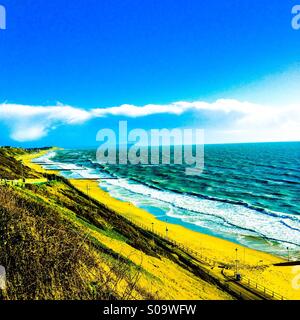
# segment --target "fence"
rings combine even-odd
[[[200,254],[196,251],[168,237],[160,232],[156,231],[153,226],[151,227],[147,226],[143,223],[137,222],[132,219],[125,217],[128,221],[148,231],[153,233],[167,241],[171,244],[181,249],[187,253],[196,257],[196,260],[205,265],[205,264],[211,267],[215,267],[216,265],[228,268],[232,267],[219,261],[214,260],[202,255],[202,249]],[[288,300],[284,296],[273,291],[259,284],[245,276],[242,276],[239,282],[236,281],[236,284],[239,284],[253,291],[266,299],[281,300]],[[229,283],[222,283],[222,285],[231,290],[237,291],[231,287]],[[216,276],[212,274],[208,269],[207,274],[211,276],[216,277]],[[245,295],[239,290],[239,296],[242,297]],[[217,280],[220,281],[220,279]]]
[[[241,283],[248,287],[249,288],[251,288],[257,291],[267,297],[269,297],[278,300],[286,300],[286,298],[280,294],[277,293],[272,290],[269,289],[264,286],[260,285],[252,280],[244,276],[241,279]]]
[[[14,180],[0,179],[0,185],[5,186],[5,185],[16,186],[20,186],[22,187],[29,184],[38,184],[47,183],[48,181],[49,180],[45,178],[42,178],[38,179],[22,179]]]

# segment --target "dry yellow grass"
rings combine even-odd
[[[88,232],[106,246],[137,265],[143,267],[141,268],[149,274],[147,275],[142,271],[136,284],[157,299],[170,300],[227,300],[232,299],[227,293],[223,292],[216,287],[202,280],[198,277],[180,267],[175,263],[165,258],[156,258],[148,255],[134,248],[123,241],[106,236],[94,230],[89,229]],[[120,283],[120,292],[125,289],[121,287],[128,285],[125,283]],[[134,299],[141,299],[137,294]]]

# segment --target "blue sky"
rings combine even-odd
[[[10,144],[26,146],[43,145],[60,145],[64,147],[88,146],[97,145],[95,139],[97,131],[103,128],[116,128],[118,120],[129,120],[129,127],[155,128],[194,127],[206,129],[206,143],[300,140],[299,90],[300,82],[300,32],[291,28],[291,9],[298,1],[280,0],[217,0],[213,1],[199,0],[51,0],[0,0],[7,10],[7,30],[0,30],[0,144]]]

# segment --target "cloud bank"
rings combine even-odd
[[[221,99],[211,103],[200,101],[189,102],[185,101],[181,101],[163,105],[151,104],[140,106],[130,105],[126,104],[114,107],[106,108],[83,109],[66,105],[46,106],[33,106],[3,103],[5,104],[0,104],[0,121],[9,127],[11,139],[20,142],[35,141],[47,136],[49,132],[54,130],[59,126],[80,125],[92,119],[99,118],[120,117],[137,118],[147,117],[153,115],[171,114],[179,117],[186,113],[191,112],[200,119],[202,115],[215,119],[217,114],[219,133],[215,136],[215,140],[219,140],[218,136],[231,137],[235,135],[241,136],[239,140],[254,141],[252,136],[260,132],[262,141],[271,141],[300,140],[300,105],[278,106],[271,106],[230,99]],[[224,129],[220,121],[220,116],[224,121]],[[201,122],[199,125],[201,129]]]
[[[81,124],[87,121],[91,118],[91,114],[85,110],[64,105],[52,106],[34,106],[11,104],[0,104],[0,121],[4,122],[9,128],[11,133],[10,137],[14,140],[19,142],[34,141],[46,136],[51,130],[55,130],[58,125],[76,125]]]

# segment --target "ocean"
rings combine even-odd
[[[186,176],[184,167],[179,165],[99,165],[96,160],[96,149],[60,150],[51,153],[39,159],[45,163],[45,167],[54,168],[53,163],[57,163],[56,168],[67,178],[97,177],[102,178],[101,187],[117,199],[129,202],[154,214],[158,219],[172,223],[182,225],[192,230],[221,238],[258,250],[285,257],[289,256],[300,260],[300,142],[292,143],[263,143],[243,144],[205,145],[205,164],[204,171],[201,175],[193,176]]]

